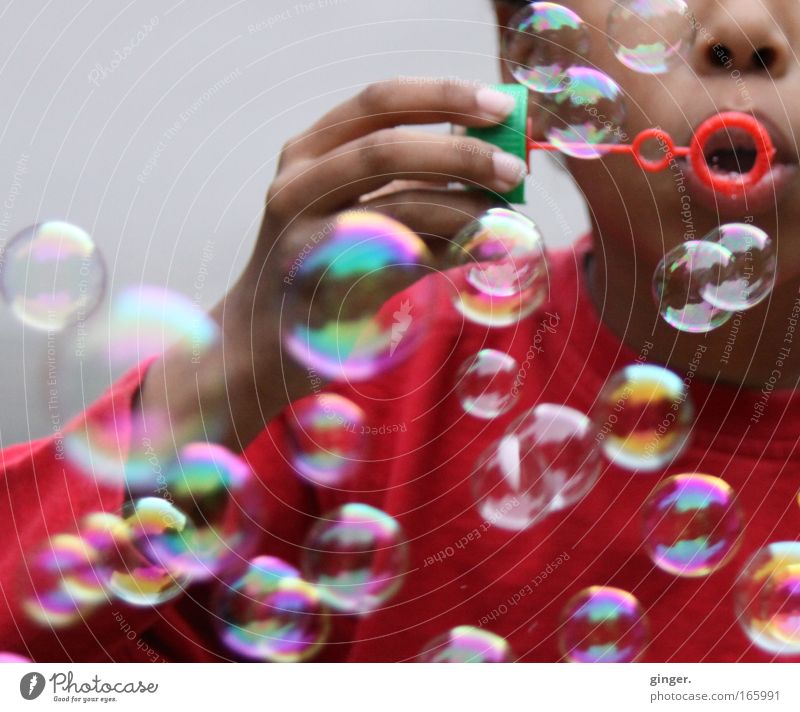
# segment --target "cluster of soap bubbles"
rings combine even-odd
[[[232,652],[250,659],[277,662],[298,662],[310,659],[319,653],[329,636],[331,627],[331,610],[340,614],[364,615],[376,610],[398,592],[408,568],[408,548],[402,529],[396,520],[384,512],[366,504],[350,503],[340,507],[320,519],[310,531],[305,541],[300,569],[274,556],[259,556],[249,562],[244,573],[233,582],[220,584],[215,597],[214,610],[221,640]]]
[[[511,530],[523,530],[537,523],[549,514],[575,505],[591,490],[602,469],[602,455],[619,467],[635,472],[653,472],[678,459],[688,444],[695,413],[686,383],[675,374],[660,366],[638,363],[624,368],[612,375],[599,394],[590,416],[563,405],[542,403],[518,417],[478,458],[471,477],[473,494],[481,515],[499,527]],[[471,389],[471,379],[461,380],[460,393],[465,410],[472,413],[475,403],[490,403],[496,407],[480,411],[483,417],[494,417],[505,410],[497,410],[496,404],[507,403],[510,390],[495,388],[494,380],[487,384],[479,383]],[[489,350],[478,355],[489,360],[494,375],[509,357]],[[467,362],[467,372],[477,361],[473,359]]]
[[[774,243],[764,231],[751,224],[731,223],[716,228],[702,239],[684,242],[668,252],[657,267],[653,279],[653,295],[662,318],[676,330],[693,333],[705,333],[721,327],[729,321],[736,312],[748,310],[760,304],[771,294],[776,280],[777,260]]]
[[[183,448],[174,462],[164,469],[150,469],[148,477],[132,482],[128,492],[139,490],[117,513],[101,512],[88,515],[81,521],[77,533],[56,534],[28,560],[26,574],[31,586],[22,605],[30,618],[43,625],[54,626],[70,625],[90,614],[96,605],[114,598],[135,606],[153,606],[175,598],[192,582],[209,580],[236,568],[256,542],[263,515],[263,496],[256,477],[241,458],[217,445],[194,443]]]
[[[503,57],[516,80],[533,92],[540,106],[546,138],[563,153],[577,158],[590,159],[604,155],[606,146],[624,141],[626,137],[620,128],[626,120],[627,112],[622,91],[617,83],[607,75],[592,67],[587,57],[591,50],[590,31],[585,21],[571,9],[552,2],[531,2],[513,16],[504,35],[502,49]],[[626,67],[636,72],[653,75],[666,73],[683,62],[695,41],[696,24],[684,0],[619,0],[614,3],[607,22],[608,42],[616,58]]]

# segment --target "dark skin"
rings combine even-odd
[[[170,429],[160,445],[165,455],[178,444],[207,437],[202,422],[214,422],[214,439],[236,450],[244,448],[288,403],[312,392],[307,372],[282,353],[278,325],[285,267],[310,238],[345,209],[362,204],[398,219],[422,236],[435,252],[468,221],[494,203],[489,194],[448,188],[455,181],[503,192],[521,177],[518,166],[491,146],[473,139],[429,134],[407,128],[412,124],[450,123],[484,127],[505,118],[501,99],[469,83],[406,81],[376,84],[333,110],[285,146],[275,182],[270,187],[258,242],[245,273],[211,314],[221,326],[222,339],[193,364],[182,349],[173,349],[150,369],[136,406],[146,426],[147,413],[169,413]],[[759,388],[770,376],[800,284],[800,200],[784,200],[753,218],[756,224],[778,239],[779,283],[771,300],[742,316],[735,348],[724,365],[720,360],[730,333],[724,328],[703,336],[678,333],[659,318],[651,294],[651,277],[664,252],[682,241],[681,204],[671,174],[645,174],[625,156],[593,161],[569,160],[569,167],[589,206],[596,240],[588,275],[592,297],[604,322],[636,352],[647,342],[654,344],[648,357],[684,373],[701,343],[708,347],[696,376]],[[763,110],[791,138],[800,119],[800,67],[790,48],[800,42],[800,7],[795,0],[700,0],[690,3],[699,23],[734,52],[737,67],[746,80],[752,105],[744,105],[728,70],[710,62],[708,42],[700,38],[687,65],[658,78],[635,74],[616,62],[602,34],[612,0],[579,0],[566,3],[592,26],[593,52],[587,60],[612,76],[629,96],[629,118],[624,128],[630,136],[657,123],[685,145],[699,121],[720,109]],[[699,236],[721,224],[715,210],[695,204],[693,217]],[[792,388],[800,376],[799,348],[785,363],[777,387]],[[520,3],[498,2],[496,8],[499,28],[503,28]],[[770,67],[751,62],[755,47],[770,49]],[[789,195],[797,195],[797,177]],[[504,67],[504,82],[513,81]]]
[[[800,227],[799,183],[797,175],[785,198],[750,218],[778,242],[779,282],[771,300],[743,314],[734,351],[722,362],[730,332],[726,327],[702,336],[679,333],[659,318],[651,294],[651,277],[664,252],[684,241],[680,196],[671,172],[644,173],[627,155],[595,161],[568,160],[568,166],[588,204],[594,229],[595,247],[588,277],[593,299],[604,322],[637,353],[646,341],[656,345],[648,357],[684,374],[700,343],[708,347],[698,371],[699,376],[759,389],[771,375],[800,286],[800,242],[795,237]],[[613,0],[569,0],[563,3],[580,14],[592,29],[592,49],[588,62],[613,77],[629,97],[625,131],[632,137],[645,128],[660,125],[682,145],[687,145],[696,126],[710,114],[724,110],[759,111],[768,116],[788,137],[795,160],[798,149],[795,143],[800,125],[800,66],[792,48],[800,41],[800,6],[793,0],[698,0],[688,3],[702,30],[687,63],[658,78],[629,71],[614,58],[605,37],[606,20]],[[743,222],[748,214],[725,215],[694,200],[691,213],[698,238],[724,222]],[[782,369],[778,388],[794,388],[800,376],[800,350],[795,351]],[[734,60],[728,69],[713,61],[712,46],[718,42],[728,47]],[[503,28],[521,3],[496,3],[498,26]],[[756,50],[768,49],[769,67],[753,59]],[[733,70],[741,72],[739,85],[732,76]],[[504,66],[504,82],[513,80]]]

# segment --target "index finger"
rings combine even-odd
[[[293,156],[309,158],[318,157],[339,146],[379,130],[406,124],[431,124],[448,122],[470,127],[483,127],[504,122],[514,109],[515,101],[509,94],[472,82],[426,78],[401,78],[369,85],[356,96],[334,108],[308,130],[291,141],[287,149]]]

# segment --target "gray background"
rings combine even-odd
[[[244,265],[258,230],[265,192],[274,174],[281,144],[328,109],[373,81],[399,75],[449,76],[491,82],[498,76],[496,33],[489,0],[405,0],[398,2],[367,0],[239,0],[86,0],[4,2],[0,23],[0,96],[4,97],[0,138],[0,205],[5,204],[6,217],[0,224],[0,246],[23,227],[47,218],[65,219],[86,228],[99,244],[108,264],[110,293],[132,284],[159,284],[181,291],[205,306],[212,306]],[[48,434],[54,426],[47,395],[48,335],[24,328],[4,307],[0,311],[0,446]],[[569,176],[545,157],[536,160],[533,175],[539,200],[525,210],[538,220],[549,244],[564,244],[587,228],[586,212]],[[85,373],[79,387],[89,401],[109,385],[101,372]],[[136,48],[125,49],[145,24],[152,27]],[[59,404],[59,422],[72,414],[75,402]],[[21,160],[27,165],[23,175],[16,168]]]

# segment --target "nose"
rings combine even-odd
[[[737,70],[742,73],[762,73],[776,79],[786,73],[791,57],[791,47],[774,14],[769,11],[770,4],[761,0],[702,0],[702,11],[696,16],[698,31],[697,42],[693,53],[695,70],[702,74],[720,74]]]

